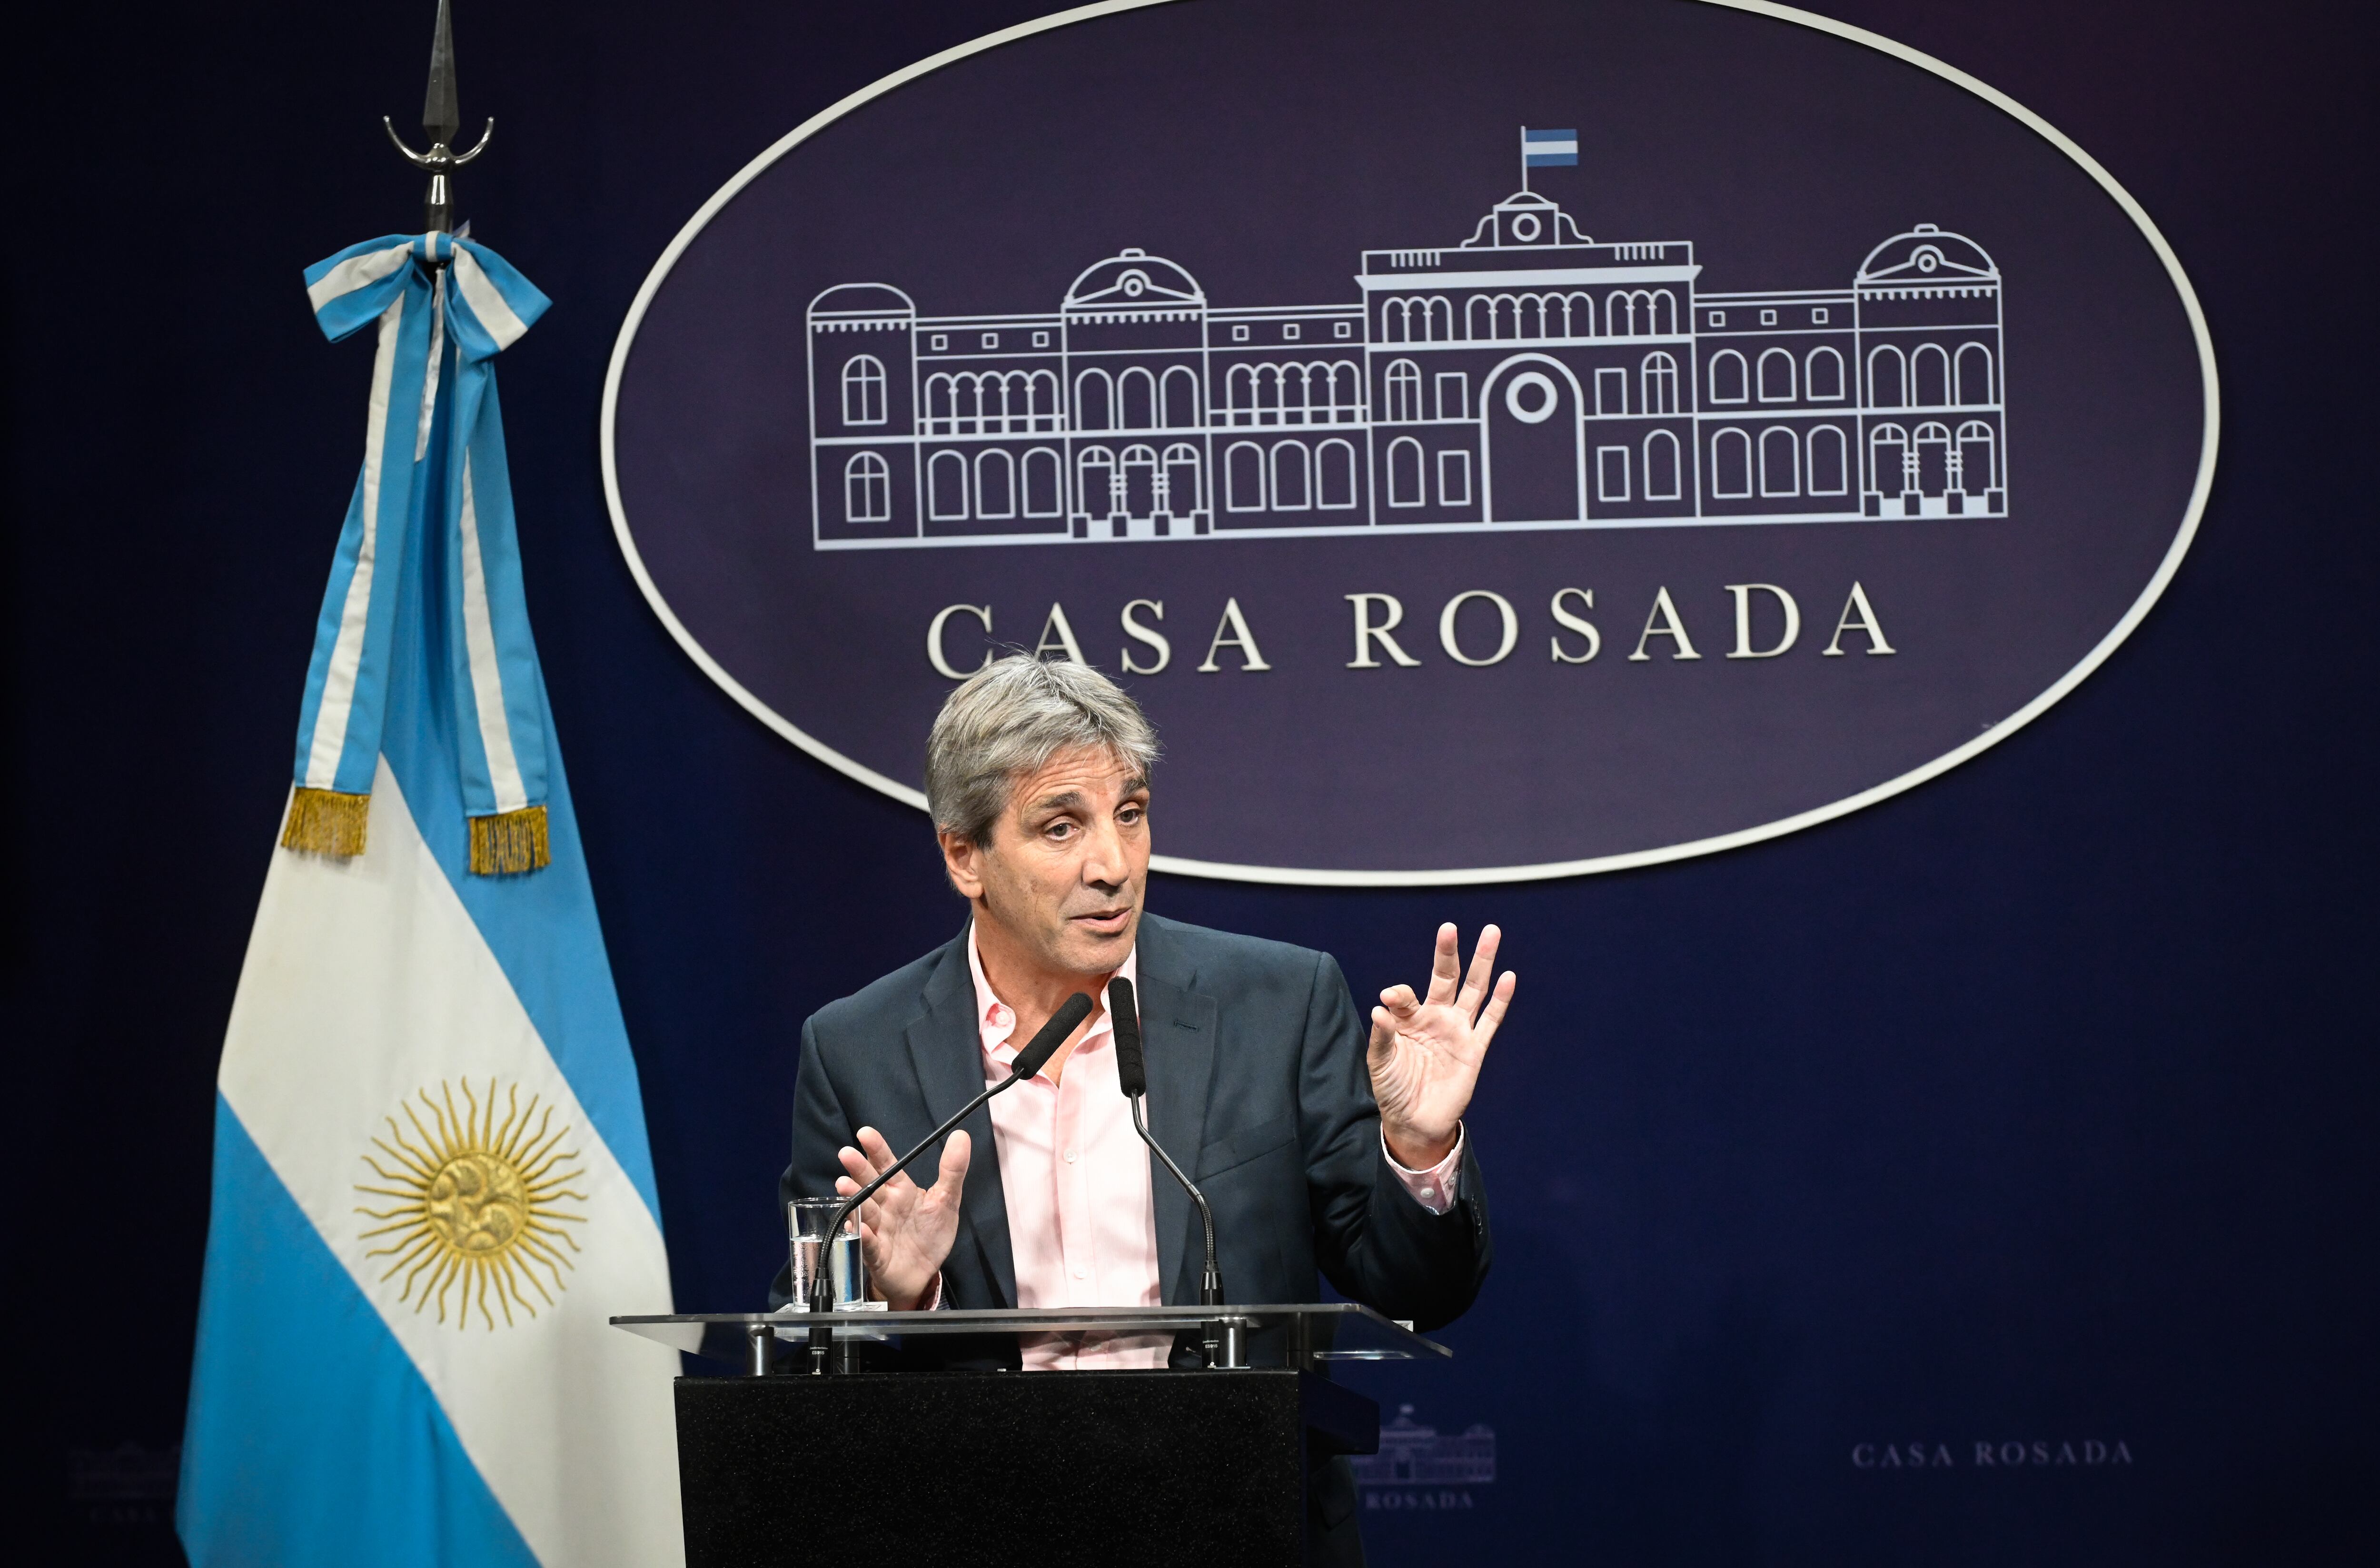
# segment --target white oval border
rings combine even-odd
[[[2088,173],[2134,223],[2162,262],[2184,307],[2198,349],[2204,391],[2204,435],[2197,474],[2180,530],[2144,590],[2118,623],[2079,663],[2010,718],[1924,766],[1836,802],[1759,826],[1656,849],[1561,862],[1472,869],[1362,871],[1249,866],[1156,855],[1150,866],[1160,871],[1257,883],[1352,887],[1450,886],[1537,881],[1630,869],[1716,853],[1797,832],[1875,804],[1937,776],[2005,739],[2066,696],[2127,639],[2166,590],[2194,539],[2213,481],[2219,432],[2219,395],[2213,346],[2199,301],[2175,253],[2137,201],[2082,148],[2035,114],[1985,82],[1914,49],[1859,28],[1767,0],[1699,0],[1825,31],[1909,62],[1973,93],[2035,131]],[[668,606],[648,572],[634,541],[619,490],[614,444],[619,388],[638,326],[674,265],[709,222],[762,171],[829,124],[860,105],[960,59],[1048,30],[1176,0],[1101,0],[991,33],[929,57],[855,92],[807,120],[747,164],[710,198],[672,240],[640,286],[619,332],[607,371],[601,410],[601,456],[605,496],[619,546],[643,594],[669,632],[705,674],[746,710],[802,750],[854,779],[923,811],[924,794],[839,753],[790,723],[736,680],[703,648]]]

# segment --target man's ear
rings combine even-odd
[[[981,860],[986,851],[965,833],[940,832],[938,837],[944,859],[946,874],[953,889],[971,902],[982,896],[984,884],[981,870]]]

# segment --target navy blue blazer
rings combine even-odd
[[[1333,958],[1320,953],[1143,915],[1137,936],[1137,992],[1146,1044],[1150,1131],[1203,1189],[1214,1209],[1221,1279],[1229,1301],[1254,1305],[1318,1300],[1318,1273],[1345,1296],[1427,1330],[1454,1319],[1472,1304],[1491,1263],[1491,1236],[1475,1142],[1467,1136],[1456,1207],[1435,1216],[1412,1198],[1386,1162],[1366,1064],[1367,1024]],[[905,1150],[980,1090],[985,1083],[965,930],[953,942],[814,1015],[802,1028],[790,1164],[781,1181],[780,1202],[833,1192],[838,1150],[868,1124]],[[944,1301],[955,1308],[1013,1307],[1017,1295],[1007,1214],[988,1108],[963,1123],[974,1144],[958,1235],[943,1270]],[[1151,1170],[1163,1302],[1196,1305],[1204,1236],[1187,1196],[1166,1171]],[[770,1301],[781,1305],[789,1291],[789,1270],[779,1272]],[[930,1181],[938,1155],[927,1154],[911,1174]]]

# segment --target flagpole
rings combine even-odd
[[[1521,178],[1521,188],[1524,193],[1530,193],[1527,135],[1527,128],[1524,125],[1520,130]],[[444,0],[442,0],[442,17],[443,17]]]
[[[488,119],[480,140],[468,152],[455,153],[452,148],[461,128],[454,64],[449,0],[439,0],[422,125],[431,142],[428,153],[415,153],[395,131],[389,115],[382,118],[390,140],[409,162],[431,174],[424,202],[424,231],[432,234],[452,232],[453,174],[477,158],[487,147],[492,134],[492,116]]]

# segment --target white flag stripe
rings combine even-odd
[[[523,322],[487,277],[481,266],[468,251],[458,246],[455,249],[452,268],[464,298],[483,327],[490,333],[499,350],[507,348],[526,333],[528,324]]]
[[[334,789],[346,743],[369,616],[376,565],[377,534],[383,468],[386,419],[404,301],[400,295],[382,314],[368,405],[367,433],[360,484],[361,529],[357,558],[342,606],[340,626],[326,669],[323,688],[316,710],[305,779],[308,788]]]
[[[338,263],[307,289],[310,308],[317,312],[341,296],[374,283],[410,261],[413,243],[409,237],[405,244],[380,251],[357,256]]]
[[[672,1397],[673,1353],[607,1326],[611,1314],[668,1310],[670,1285],[662,1241],[652,1215],[581,1107],[414,821],[385,760],[376,775],[372,832],[366,854],[351,861],[274,854],[227,1035],[219,1087],[266,1160],[421,1372],[474,1464],[545,1568],[618,1568],[682,1562]],[[555,1302],[509,1326],[456,1325],[403,1301],[362,1233],[375,1225],[357,1207],[390,1205],[355,1190],[378,1182],[362,1158],[418,1090],[470,1082],[483,1098],[489,1078],[552,1107],[578,1168],[575,1265]]]
[[[476,720],[499,812],[517,811],[528,804],[511,740],[499,662],[488,602],[477,515],[474,477],[468,448],[463,464],[458,526],[460,534],[463,619]]]

